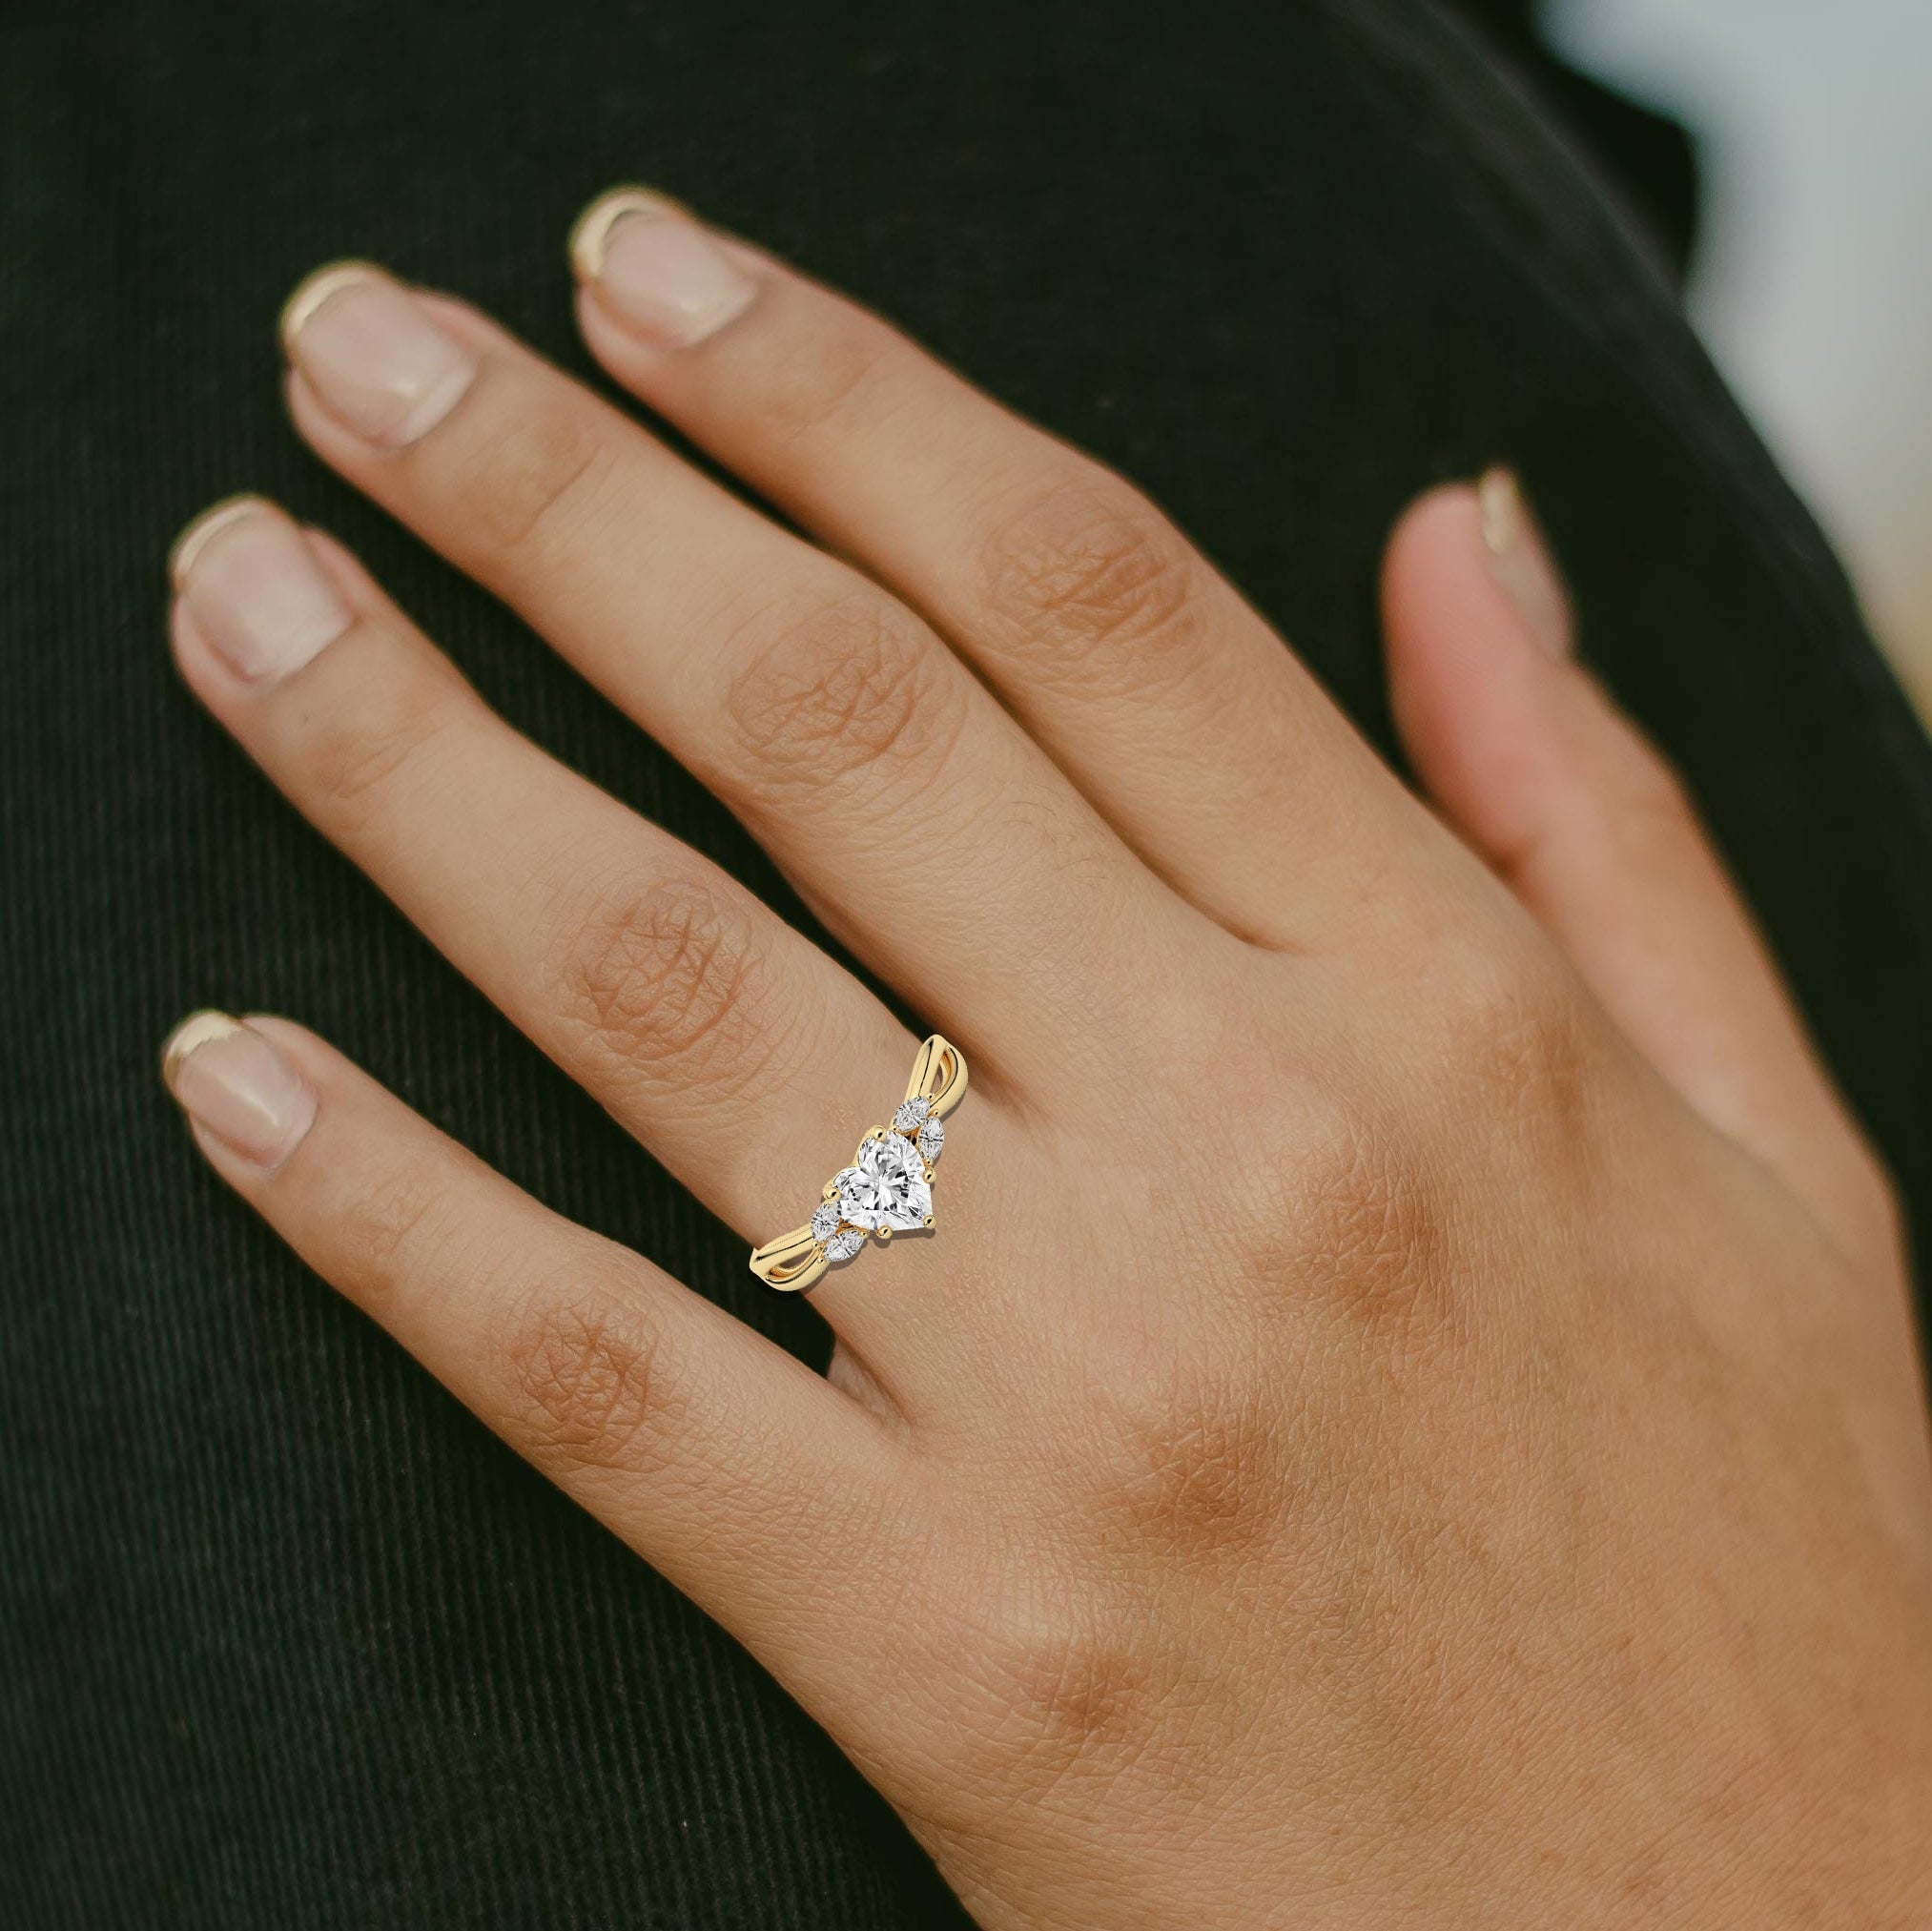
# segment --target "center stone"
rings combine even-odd
[[[852,1225],[870,1230],[885,1227],[895,1231],[921,1228],[932,1212],[932,1193],[921,1156],[912,1142],[896,1133],[889,1133],[882,1139],[863,1142],[854,1165],[844,1170],[836,1181],[842,1218]]]

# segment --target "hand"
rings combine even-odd
[[[315,278],[286,317],[294,423],[325,461],[504,599],[730,805],[841,941],[968,1054],[974,1079],[936,1170],[937,1230],[832,1269],[813,1293],[838,1339],[828,1384],[637,1257],[549,1215],[288,1021],[197,1018],[173,1043],[168,1075],[213,1165],[322,1274],[766,1662],[887,1795],[986,1926],[1901,1922],[1932,1914],[1932,1480],[1894,1211],[1675,782],[1572,660],[1562,591],[1507,480],[1429,494],[1393,536],[1384,589],[1397,716],[1441,820],[1401,788],[1234,590],[1127,484],[995,406],[870,316],[663,202],[621,195],[594,208],[574,242],[584,335],[610,375],[814,539],[789,535],[469,309],[356,266]],[[918,1042],[861,983],[732,881],[504,727],[339,545],[254,499],[212,512],[177,549],[174,645],[188,684],[302,811],[749,1244],[793,1227],[903,1089]]]

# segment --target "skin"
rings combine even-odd
[[[613,379],[806,533],[792,536],[463,305],[358,274],[292,305],[291,417],[319,457],[512,606],[739,814],[837,937],[968,1056],[974,1078],[937,1166],[937,1229],[832,1270],[812,1295],[838,1340],[826,1381],[635,1256],[553,1217],[289,1021],[251,1020],[297,1096],[268,1132],[210,1101],[220,1046],[176,1050],[170,1077],[216,1171],[513,1445],[750,1647],[892,1801],[985,1926],[1902,1924],[1932,1919],[1932,1478],[1901,1244],[1887,1184],[1817,1064],[1766,955],[1671,773],[1567,652],[1570,614],[1528,516],[1501,480],[1428,494],[1392,534],[1383,589],[1394,709],[1429,803],[1405,791],[1259,618],[1129,484],[996,406],[874,318],[668,205],[635,197],[595,210],[575,249],[584,336]],[[339,546],[257,503],[183,544],[172,638],[187,684],[296,805],[749,1244],[791,1227],[902,1089],[918,1041],[858,981],[712,867],[513,734]],[[219,558],[245,524],[304,547],[346,612],[345,627],[288,672],[238,674],[214,636]],[[470,372],[432,423],[343,413],[319,344],[369,285],[434,323]],[[618,236],[653,250],[717,250],[719,299],[652,331],[615,290]]]

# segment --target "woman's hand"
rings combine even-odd
[[[1397,716],[1447,827],[1383,768],[1274,634],[1130,486],[994,405],[867,314],[647,195],[595,207],[574,241],[585,337],[616,380],[815,539],[789,535],[469,309],[352,266],[308,283],[286,317],[294,422],[325,461],[512,606],[741,816],[839,939],[968,1054],[974,1080],[937,1167],[937,1230],[832,1269],[814,1293],[838,1340],[829,1385],[638,1258],[553,1217],[286,1020],[193,1020],[170,1052],[169,1078],[218,1173],[495,1428],[749,1645],[877,1782],[987,1926],[1903,1922],[1932,1914],[1932,1484],[1894,1211],[1673,778],[1571,661],[1563,596],[1507,480],[1427,496],[1393,537],[1384,588]],[[730,879],[510,731],[338,544],[252,499],[205,517],[177,549],[174,643],[188,684],[303,812],[749,1244],[801,1222],[867,1125],[891,1117],[918,1042],[863,985]]]

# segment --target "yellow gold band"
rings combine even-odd
[[[932,1227],[933,1166],[944,1142],[943,1118],[956,1107],[969,1084],[966,1063],[958,1049],[935,1034],[921,1045],[903,1100],[891,1126],[874,1126],[860,1143],[853,1163],[829,1182],[810,1222],[751,1251],[750,1269],[770,1286],[786,1291],[808,1291],[832,1263],[852,1259],[870,1237],[885,1244],[894,1232]]]

